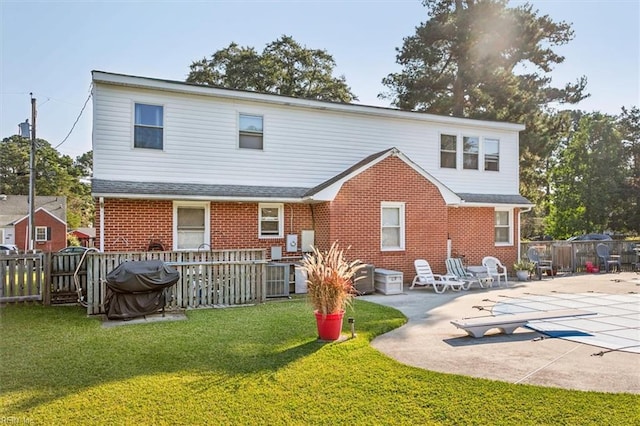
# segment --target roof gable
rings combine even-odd
[[[304,197],[309,200],[320,201],[330,201],[334,199],[344,183],[387,158],[393,156],[398,158],[408,165],[428,181],[435,185],[438,189],[444,200],[447,205],[453,205],[461,203],[460,197],[445,185],[408,158],[408,157],[395,147],[385,150],[371,155],[367,157],[341,173],[311,189],[304,194]]]

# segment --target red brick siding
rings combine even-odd
[[[334,201],[330,203],[330,241],[339,241],[342,247],[352,246],[347,255],[379,267],[402,271],[406,280],[411,280],[414,273],[413,261],[417,258],[427,258],[435,270],[443,270],[446,255],[447,219],[447,208],[437,188],[404,162],[396,157],[389,157],[344,184]],[[405,251],[381,251],[380,246],[381,222],[381,202],[405,202]]]
[[[65,224],[45,211],[36,209],[34,219],[34,225],[47,227],[51,228],[50,240],[46,241],[34,241],[34,249],[46,252],[55,252],[67,246],[67,228]],[[28,239],[27,235],[28,231],[28,217],[16,223],[14,228],[15,232],[15,243],[20,250],[28,250]]]

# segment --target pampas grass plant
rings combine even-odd
[[[355,274],[366,265],[359,260],[348,262],[345,257],[344,252],[335,241],[328,251],[323,252],[314,247],[312,253],[304,258],[302,262],[302,269],[307,273],[307,296],[314,309],[324,315],[337,313],[342,311],[349,306],[355,294],[354,279]]]

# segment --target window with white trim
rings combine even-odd
[[[499,139],[484,138],[484,171],[499,171]]]
[[[495,235],[495,245],[509,245],[513,244],[512,238],[513,232],[513,211],[510,209],[495,209],[494,229]]]
[[[163,149],[163,106],[135,103],[134,134],[134,148]]]
[[[404,250],[405,246],[405,203],[389,202],[381,202],[381,250],[385,251]]]
[[[469,169],[478,170],[479,166],[478,162],[479,150],[479,138],[477,137],[463,136],[463,169]]]
[[[455,135],[441,134],[440,137],[440,168],[450,168],[457,169],[457,138]]]
[[[283,238],[284,220],[284,208],[282,203],[259,203],[259,238]]]
[[[173,226],[174,240],[174,250],[196,250],[210,244],[210,205],[206,202],[174,202]]]
[[[263,117],[260,115],[254,115],[239,113],[239,148],[261,150],[263,149]]]
[[[46,241],[50,239],[50,228],[43,226],[36,226],[35,229],[35,240],[38,241]]]

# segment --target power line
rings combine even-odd
[[[92,85],[90,85],[89,95],[85,101],[85,102],[78,116],[72,126],[69,132],[63,140],[59,144],[54,147],[54,149],[56,149],[66,142],[69,137],[73,131],[75,127],[82,115],[86,107],[89,100],[91,99],[92,95]]]

